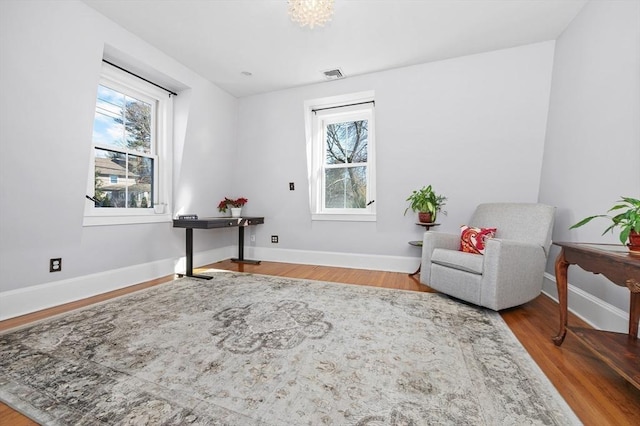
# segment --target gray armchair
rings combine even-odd
[[[555,213],[555,207],[540,204],[526,203],[494,203],[479,205],[467,225],[480,228],[497,228],[495,237],[486,241],[484,255],[459,251],[460,243],[460,235],[429,231],[424,233],[420,281],[431,288],[459,299],[492,309],[497,311],[522,304],[536,298],[541,292],[544,272],[551,243],[551,235]]]

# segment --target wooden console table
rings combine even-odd
[[[264,217],[243,217],[239,218],[223,217],[213,217],[211,218],[187,219],[173,219],[173,227],[182,228],[186,228],[186,273],[177,275],[206,279],[210,279],[213,277],[202,275],[193,275],[193,229],[210,229],[232,227],[239,227],[238,258],[231,259],[233,262],[259,264],[261,261],[244,259],[244,227],[252,225],[264,224]]]
[[[556,260],[555,269],[560,311],[560,330],[553,340],[556,345],[560,346],[564,340],[568,329],[597,356],[614,370],[640,390],[640,339],[638,339],[638,331],[640,315],[640,256],[630,254],[627,248],[621,245],[607,244],[594,244],[559,242],[554,244],[561,247],[561,251]],[[627,287],[630,291],[629,329],[627,334],[576,327],[567,327],[568,309],[567,273],[568,267],[573,264],[577,265],[587,271],[603,275],[617,285]]]

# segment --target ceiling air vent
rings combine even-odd
[[[338,68],[330,70],[328,70],[323,72],[323,74],[327,80],[334,80],[344,78],[344,75],[342,71]]]

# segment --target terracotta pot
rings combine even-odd
[[[433,221],[433,219],[431,213],[427,212],[419,212],[418,214],[418,218],[420,223],[432,223]]]
[[[637,232],[632,231],[629,236],[629,244],[627,244],[628,247],[630,251],[636,252],[640,253],[640,233],[635,233]]]

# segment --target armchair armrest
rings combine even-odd
[[[498,238],[493,238],[486,241],[485,254],[485,259],[488,259],[498,257],[504,260],[511,260],[515,262],[520,262],[532,257],[543,257],[546,264],[546,254],[544,249],[545,248],[538,244],[518,241]],[[485,260],[486,265],[487,260]]]
[[[445,233],[441,232],[428,231],[424,233],[423,240],[422,254],[420,278],[420,282],[423,284],[428,285],[430,279],[431,257],[434,249],[439,248],[454,250],[458,250],[460,243],[460,236],[456,234]]]
[[[515,306],[515,300],[530,299],[537,297],[541,290],[547,257],[544,248],[538,244],[495,238],[486,241],[484,261],[483,283],[493,283],[489,285],[482,285],[481,301],[483,305],[495,310],[499,310],[506,306]]]

